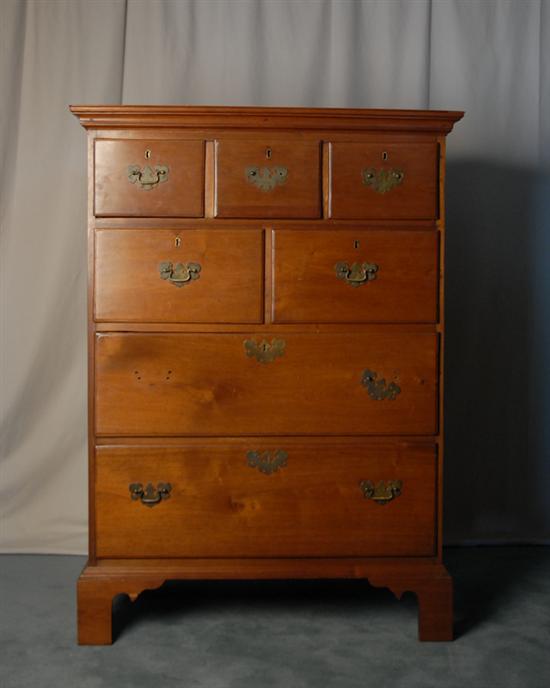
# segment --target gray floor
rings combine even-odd
[[[158,591],[145,592],[133,606],[125,597],[115,602],[115,645],[106,647],[78,647],[75,643],[75,605],[74,582],[84,563],[84,558],[59,556],[4,556],[0,558],[1,625],[0,646],[0,687],[5,688],[131,688],[180,686],[207,688],[333,688],[386,687],[546,688],[550,687],[550,548],[455,548],[446,551],[446,562],[455,579],[457,639],[452,643],[418,643],[416,639],[416,603],[411,594],[398,603],[388,591],[373,589],[363,582],[171,582]]]

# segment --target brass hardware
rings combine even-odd
[[[265,156],[267,159],[271,159],[272,155],[272,149],[268,147],[265,152]]]
[[[358,287],[375,279],[376,279],[376,274],[379,270],[379,266],[373,263],[363,262],[364,263],[353,262],[351,268],[347,262],[338,262],[335,266],[335,270],[337,278],[342,280],[354,287]]]
[[[197,263],[183,263],[179,262],[174,265],[172,262],[161,262],[159,266],[160,277],[162,280],[166,280],[178,287],[182,287],[191,281],[199,279],[201,270],[201,265]]]
[[[145,159],[150,159],[151,157],[152,151],[150,149],[146,149],[144,155]]]
[[[382,505],[386,504],[402,494],[402,480],[379,481],[375,486],[371,480],[364,480],[359,483],[365,499],[371,499],[376,503]]]
[[[149,507],[153,507],[161,501],[169,498],[172,487],[170,483],[166,483],[158,482],[156,489],[151,482],[144,488],[142,483],[133,483],[129,485],[129,489],[132,500],[136,501],[139,500],[145,505]]]
[[[265,339],[258,343],[253,340],[248,339],[244,340],[244,346],[247,356],[256,358],[256,360],[262,363],[272,362],[277,357],[283,356],[285,350],[286,344],[284,340],[274,338],[270,343]]]
[[[362,378],[362,383],[371,398],[378,401],[385,400],[394,400],[401,391],[400,387],[394,382],[392,382],[386,385],[386,380],[384,379],[377,380],[377,373],[365,368]]]
[[[147,164],[142,168],[138,165],[130,165],[127,169],[127,173],[129,181],[134,184],[138,184],[141,189],[146,190],[151,190],[160,184],[167,181],[169,174],[169,167],[165,165],[157,165],[153,168]]]
[[[280,449],[273,452],[267,451],[260,452],[258,451],[248,451],[246,455],[247,457],[247,465],[253,468],[257,468],[261,472],[267,475],[277,472],[281,468],[287,466],[288,453]]]
[[[354,248],[357,249],[360,247],[360,241],[358,240],[354,240]]]
[[[271,191],[278,185],[284,184],[287,180],[288,174],[288,169],[285,167],[277,166],[272,168],[248,167],[245,170],[245,177],[248,182],[265,192]]]
[[[388,155],[387,151],[383,151],[382,155],[382,159],[383,161],[387,161],[388,159]]]
[[[179,248],[181,245],[181,237],[177,236],[175,239],[174,244],[176,248]]]
[[[404,171],[397,169],[385,169],[367,168],[362,171],[362,179],[364,185],[372,187],[374,191],[382,194],[387,192],[401,184],[404,178]]]

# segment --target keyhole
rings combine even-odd
[[[175,239],[174,243],[176,248],[179,248],[181,245],[181,237],[177,236]]]
[[[151,151],[150,149],[146,149],[144,155],[146,159],[150,159],[151,157]]]
[[[382,154],[382,159],[385,161],[389,160],[388,159],[388,154],[385,150]]]
[[[271,159],[272,155],[272,150],[271,148],[267,148],[265,152],[265,155],[267,159]]]
[[[359,249],[360,245],[360,241],[358,240],[354,240],[354,247],[355,249]]]

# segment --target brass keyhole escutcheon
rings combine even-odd
[[[355,249],[359,249],[360,245],[360,241],[358,240],[354,240],[354,247]]]
[[[181,245],[181,237],[177,236],[175,239],[174,244],[176,248],[179,248]]]
[[[271,159],[272,157],[272,149],[269,147],[267,147],[265,152],[265,156],[267,159]]]
[[[382,154],[382,159],[383,161],[387,161],[388,159],[388,154],[385,150]]]
[[[262,363],[269,363],[273,361],[278,357],[282,357],[285,351],[286,344],[285,340],[274,338],[270,343],[265,339],[259,342],[249,339],[244,340],[243,344],[247,356],[253,358]]]
[[[145,159],[150,159],[151,157],[152,151],[150,149],[146,149],[144,155]]]

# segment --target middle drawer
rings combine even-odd
[[[178,435],[223,436],[250,435],[349,435],[433,434],[437,427],[437,334],[421,332],[331,334],[323,333],[286,333],[277,335],[253,332],[240,334],[97,334],[95,401],[97,435],[146,436]]]

